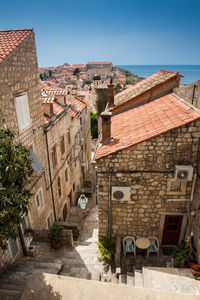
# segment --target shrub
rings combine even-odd
[[[113,239],[109,239],[105,237],[102,237],[97,243],[99,247],[100,255],[100,261],[111,261],[114,255],[115,251],[115,240]]]

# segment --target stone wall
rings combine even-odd
[[[104,237],[107,233],[108,225],[108,219],[109,177],[110,179],[110,186],[126,186],[131,187],[131,194],[130,201],[122,201],[116,200],[112,201],[112,236],[120,235],[122,236],[131,235],[135,237],[148,236],[157,236],[162,242],[161,221],[162,214],[173,213],[186,215],[187,209],[186,201],[171,201],[171,199],[190,199],[192,187],[192,182],[183,182],[181,192],[173,192],[169,190],[169,185],[174,176],[175,165],[192,165],[197,171],[197,159],[200,131],[200,121],[196,121],[180,128],[175,129],[151,139],[97,160],[98,184],[99,225],[99,235]]]
[[[200,176],[200,162],[199,162],[196,182],[193,200],[190,208],[192,213],[192,217],[194,237],[194,246],[196,247],[197,251],[197,257],[200,264]],[[174,93],[183,98],[190,103],[194,105],[199,108],[200,108],[200,80],[193,82],[193,83],[181,86],[174,89]]]
[[[63,219],[63,210],[65,205],[67,205],[67,212],[66,221],[70,214],[70,207],[76,204],[77,196],[80,192],[83,185],[84,175],[86,176],[91,168],[91,144],[90,121],[89,111],[86,107],[78,114],[72,118],[70,108],[64,112],[62,116],[58,116],[55,120],[46,126],[46,131],[48,143],[49,155],[53,192],[57,219]],[[52,151],[54,146],[56,146],[57,165],[53,168]],[[61,151],[61,141],[64,136],[64,142],[65,150],[63,155]],[[60,177],[61,195],[59,194],[58,181]],[[65,173],[67,171],[67,179]]]
[[[175,88],[174,89],[174,93],[175,93],[179,96],[185,99],[185,100],[199,108],[200,108],[200,80],[197,81],[190,84],[185,85]]]
[[[31,34],[23,43],[0,64],[0,110],[1,122],[0,126],[5,126],[16,132],[16,141],[20,142],[32,148],[42,163],[44,167],[40,174],[33,173],[29,179],[29,183],[28,187],[34,195],[32,197],[32,204],[28,215],[30,225],[33,229],[38,228],[46,228],[47,224],[46,219],[52,208],[51,198],[49,192],[46,188],[49,181],[47,169],[47,157],[45,149],[45,138],[43,130],[43,113],[41,99],[41,94],[36,50],[34,34]],[[27,95],[31,124],[23,130],[19,129],[15,101],[15,97],[20,93],[26,93]],[[43,200],[43,205],[39,211],[35,199],[35,195],[41,187],[42,188]],[[3,258],[5,265],[11,259],[5,254]]]

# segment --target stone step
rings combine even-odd
[[[62,266],[62,263],[47,262],[29,261],[23,261],[23,263],[19,263],[12,266],[12,271],[16,271],[20,270],[21,271],[25,271],[30,274],[31,273],[33,269],[44,269],[46,270],[59,272]]]
[[[14,281],[14,283],[8,283],[2,282],[0,279],[0,289],[9,290],[14,290],[23,291],[25,286],[25,283],[20,283],[22,284],[17,283],[17,285]]]
[[[21,297],[22,291],[20,290],[21,291],[17,290],[12,290],[4,289],[0,289],[0,298],[1,300],[5,300],[7,296],[7,300],[8,299],[9,299],[8,297],[12,297],[14,299],[19,299],[20,295]]]
[[[143,275],[141,270],[135,270],[134,274],[135,276],[135,287],[139,288],[143,288],[144,286],[143,279]]]
[[[172,292],[176,292],[184,294],[196,295],[200,295],[200,293],[195,279],[192,277],[189,269],[163,268],[149,268],[143,267],[143,273],[144,287],[153,289],[164,290]]]
[[[62,264],[62,260],[60,259],[58,259],[54,257],[47,257],[41,256],[38,256],[34,257],[22,257],[20,260],[20,262],[33,262],[52,263],[52,262],[54,263],[58,263]]]
[[[127,279],[127,285],[130,286],[135,286],[135,281],[134,274],[130,272],[128,272],[126,273]]]
[[[71,270],[72,271],[65,273],[67,272],[61,272],[59,275],[65,276],[78,278],[90,280],[100,281],[100,273],[97,271],[89,272],[91,271],[83,272],[74,272]]]
[[[123,284],[123,285],[127,283],[126,279],[127,281],[126,274],[120,274],[119,277],[119,284]]]

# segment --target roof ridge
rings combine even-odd
[[[22,29],[12,29],[4,30],[0,30],[0,34],[2,32],[7,32],[20,31],[33,31],[33,28],[26,28]]]

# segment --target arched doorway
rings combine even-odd
[[[66,221],[68,215],[68,211],[67,204],[65,204],[63,210],[63,220]]]

